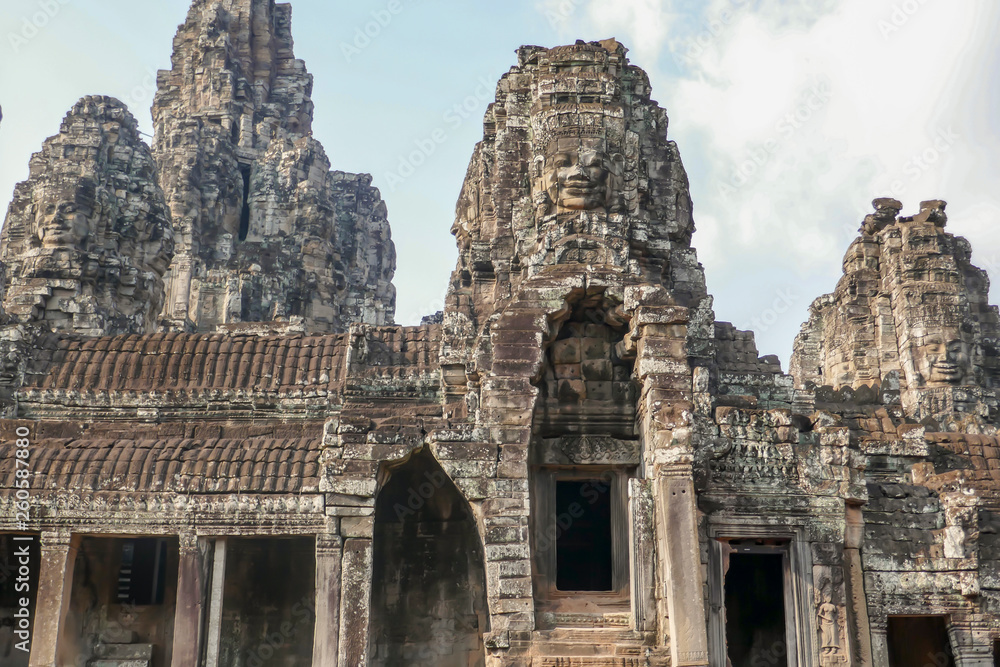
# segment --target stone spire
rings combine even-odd
[[[213,330],[217,325],[301,317],[310,331],[341,331],[353,320],[382,324],[393,321],[395,294],[391,281],[396,263],[383,203],[369,176],[333,172],[321,145],[310,136],[313,117],[312,79],[303,62],[294,58],[290,28],[291,7],[268,0],[196,0],[175,38],[171,70],[160,73],[153,114],[156,137],[153,148],[177,231],[178,250],[168,278],[168,295],[162,316],[170,329]]]
[[[687,177],[675,143],[667,139],[667,114],[650,96],[650,84],[645,71],[629,64],[625,48],[614,39],[546,49],[529,45],[518,50],[519,62],[498,84],[496,98],[485,115],[483,139],[475,148],[458,203],[453,229],[459,248],[459,260],[451,280],[444,316],[446,332],[455,339],[451,346],[458,349],[464,336],[475,336],[490,316],[502,309],[523,280],[564,265],[609,267],[641,281],[665,286],[679,305],[694,305],[707,296],[703,272],[689,243],[694,229]]]
[[[46,140],[41,151],[31,157],[29,179],[17,185],[3,228],[0,256],[8,271],[3,305],[10,316],[23,323],[42,321],[54,329],[93,335],[151,333],[163,299],[163,276],[173,254],[173,234],[163,193],[156,181],[156,168],[151,153],[139,136],[136,120],[119,100],[95,95],[81,99],[64,118],[58,134]]]
[[[940,200],[922,201],[918,215],[900,218],[901,202],[884,197],[873,202],[877,212],[866,217],[858,236],[844,257],[844,274],[833,293],[819,298],[810,307],[810,317],[796,340],[790,368],[799,386],[876,387],[894,390],[898,382],[904,408],[913,418],[948,420],[957,413],[973,413],[986,418],[997,410],[995,388],[1000,386],[1000,321],[996,307],[988,305],[988,274],[971,264],[971,247],[967,240],[946,232],[946,203]]]

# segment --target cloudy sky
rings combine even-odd
[[[697,229],[694,242],[706,271],[718,318],[756,331],[761,354],[778,354],[786,365],[793,339],[811,301],[835,286],[843,254],[875,196],[892,195],[904,201],[904,214],[915,214],[921,199],[948,199],[951,231],[971,238],[975,260],[1000,286],[1000,5],[993,0],[513,0],[497,3],[438,0],[292,0],[296,52],[315,76],[316,131],[337,169],[372,173],[387,202],[399,259],[397,321],[410,324],[439,309],[456,254],[449,231],[462,178],[497,78],[516,62],[515,49],[522,44],[552,45],[613,36],[630,48],[630,60],[650,73],[655,98],[665,107],[691,179]],[[172,36],[187,11],[188,0],[4,0],[0,9],[0,196],[6,206],[15,183],[26,178],[28,159],[82,94],[109,94],[125,100],[148,133],[156,70],[169,66]],[[446,137],[413,173],[402,167],[410,154],[439,129]]]

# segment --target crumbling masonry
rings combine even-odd
[[[795,344],[790,375],[756,350],[752,334],[716,320],[692,242],[694,228],[687,176],[646,77],[615,40],[517,51],[517,63],[499,82],[471,160],[452,228],[460,251],[443,312],[420,326],[394,326],[393,252],[385,207],[369,176],[336,172],[312,135],[311,78],[292,52],[289,7],[269,0],[196,0],[175,39],[172,69],[159,74],[152,149],[139,138],[133,116],[114,98],[84,97],[32,161],[30,178],[18,186],[4,225],[0,390],[0,572],[13,572],[24,545],[30,550],[31,656],[17,649],[19,596],[11,576],[0,576],[0,664],[36,667],[296,666],[539,667],[993,665],[1000,636],[1000,442],[998,419],[1000,320],[965,240],[947,233],[944,201],[925,201],[914,216],[901,216],[901,202],[880,198],[844,258],[844,275],[833,293],[816,300]]]

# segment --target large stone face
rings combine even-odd
[[[303,317],[306,330],[331,332],[344,330],[352,320],[381,325],[393,321],[396,294],[391,283],[396,261],[383,203],[369,176],[333,172],[321,145],[312,138],[312,77],[292,52],[291,7],[268,0],[227,0],[223,2],[195,2],[175,38],[172,69],[160,73],[153,111],[156,139],[153,147],[177,232],[177,254],[168,276],[168,296],[162,315],[170,329],[210,331],[219,325]]]
[[[135,119],[120,101],[107,97],[94,96],[81,99],[66,116],[58,134],[48,139],[31,160],[29,179],[17,185],[3,228],[1,257],[8,272],[4,308],[20,322],[44,322],[53,329],[91,335],[152,332],[163,300],[163,276],[173,254],[173,236],[167,208],[150,151],[139,136]]]
[[[852,244],[844,258],[844,273],[834,293],[819,298],[811,305],[810,318],[796,339],[791,368],[800,386],[858,387],[900,383],[904,407],[919,420],[960,412],[988,417],[998,409],[993,390],[1000,382],[997,351],[1000,340],[1000,324],[996,307],[988,305],[989,277],[971,263],[971,247],[965,239],[946,232],[945,201],[922,201],[919,214],[900,218],[901,203],[891,198],[874,201],[876,212],[865,219],[859,236]]]

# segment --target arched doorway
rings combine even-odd
[[[482,545],[471,508],[428,450],[420,450],[404,464],[394,470],[379,494],[376,504],[373,565],[371,665],[388,667],[466,667],[485,664],[483,642],[488,616],[485,600],[485,575]]]

